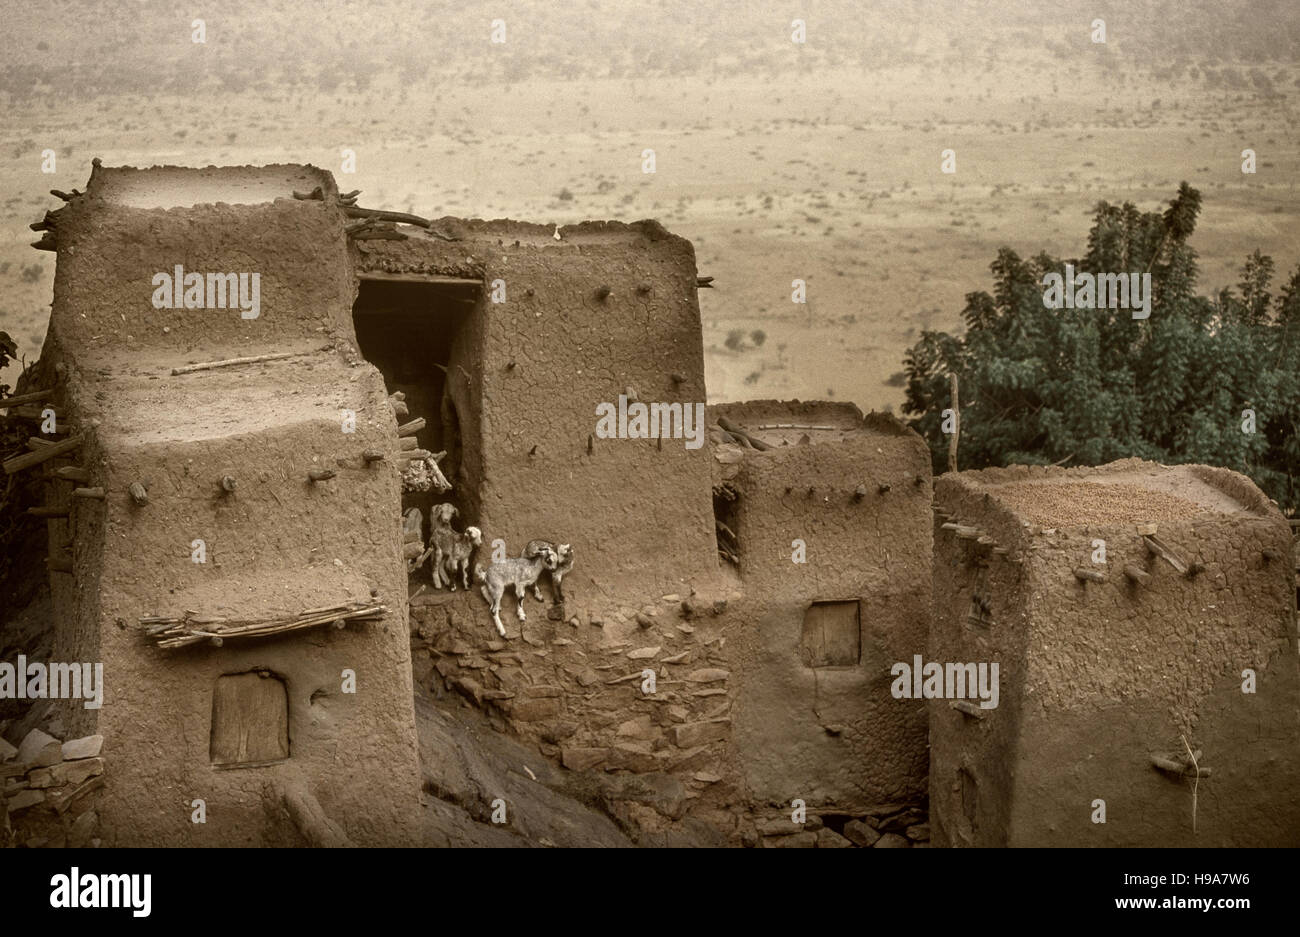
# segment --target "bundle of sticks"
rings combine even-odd
[[[306,610],[291,618],[241,620],[201,615],[189,609],[182,618],[149,616],[139,618],[139,628],[161,648],[174,648],[207,641],[219,646],[228,638],[238,638],[263,636],[331,624],[341,629],[348,620],[377,620],[387,612],[387,607],[379,603],[348,602],[330,606]]]

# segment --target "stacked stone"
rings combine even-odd
[[[739,773],[726,751],[731,732],[731,676],[722,649],[727,600],[667,594],[650,603],[567,617],[554,605],[546,618],[531,597],[520,637],[506,642],[494,635],[481,596],[419,596],[410,604],[415,680],[435,694],[457,694],[486,713],[501,730],[534,741],[540,752],[573,772],[588,772],[600,776],[610,812],[632,833],[661,834],[689,813],[739,846],[742,815]],[[655,671],[654,693],[643,693],[646,670]],[[514,615],[507,602],[503,620]]]
[[[10,844],[29,847],[98,846],[98,816],[95,808],[97,792],[104,786],[104,761],[100,754],[104,738],[96,735],[63,742],[39,729],[31,729],[17,748],[0,738],[0,809],[3,813],[5,834]]]
[[[830,826],[819,816],[809,813],[802,823],[793,821],[791,814],[759,818],[744,836],[744,845],[771,848],[929,848],[929,824],[924,810],[919,807],[896,804],[886,804],[870,808],[863,816],[843,821],[842,814],[837,821],[838,831]]]

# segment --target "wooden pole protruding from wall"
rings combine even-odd
[[[55,572],[73,573],[73,562],[71,558],[64,556],[49,556],[46,560],[49,570]]]
[[[54,470],[53,475],[60,479],[78,483],[84,483],[90,481],[90,475],[89,471],[83,468],[75,466],[64,466]]]
[[[1082,567],[1078,567],[1073,570],[1074,577],[1082,582],[1090,582],[1103,583],[1107,580],[1103,572]]]
[[[950,377],[950,384],[951,406],[953,414],[953,431],[949,438],[948,461],[948,470],[954,473],[958,471],[958,449],[960,430],[960,417],[958,383],[958,378],[954,372]]]
[[[363,458],[367,463],[371,463],[385,460],[385,454],[380,450],[372,449],[368,449],[363,452]]]
[[[10,458],[3,463],[3,467],[6,474],[11,474],[42,463],[76,449],[84,442],[84,435],[74,435],[65,440],[42,447],[34,451]]]
[[[42,390],[33,391],[0,399],[0,409],[6,409],[20,405],[41,402],[54,394],[55,390],[51,388]]]
[[[400,437],[413,436],[425,428],[427,420],[423,417],[418,417],[413,420],[398,427],[397,434]]]
[[[1146,585],[1150,580],[1150,574],[1134,564],[1128,564],[1124,566],[1124,573],[1129,580],[1138,585]]]
[[[314,483],[334,478],[337,474],[336,470],[332,469],[311,469],[308,474],[309,480]]]
[[[28,507],[26,512],[29,516],[48,518],[65,518],[69,516],[69,510],[65,507],[39,506]]]
[[[139,482],[132,482],[128,487],[128,492],[133,502],[138,506],[142,506],[148,503],[148,496],[147,491],[143,484]]]
[[[226,475],[221,478],[220,485],[223,491],[228,494],[235,492],[237,485],[237,480],[232,476]]]
[[[102,500],[107,496],[103,487],[77,487],[72,492],[73,496],[85,499],[96,500]]]

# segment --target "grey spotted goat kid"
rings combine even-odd
[[[463,588],[469,590],[469,572],[470,558],[474,550],[483,543],[480,529],[474,526],[467,526],[464,531],[456,535],[445,556],[443,574],[452,591],[456,590],[455,580],[458,571],[461,577]]]
[[[527,620],[523,605],[528,588],[535,585],[543,570],[553,571],[557,567],[558,559],[556,552],[548,546],[542,548],[532,557],[510,557],[493,561],[486,570],[476,564],[476,578],[481,584],[481,592],[489,604],[494,623],[499,634],[504,637],[506,632],[500,618],[500,605],[506,587],[513,585],[517,600],[517,617],[521,622]]]
[[[450,586],[454,592],[455,585],[452,577],[446,575],[446,563],[461,535],[451,527],[452,518],[458,514],[458,509],[450,503],[440,503],[431,508],[431,528],[429,544],[433,551],[433,562],[431,572],[433,586],[439,589]],[[464,588],[468,589],[467,582]]]
[[[561,584],[565,575],[572,570],[574,562],[574,552],[572,546],[568,544],[557,545],[545,540],[532,540],[526,546],[521,556],[525,558],[531,558],[547,548],[556,554],[557,564],[549,573],[556,601],[562,603],[564,599]],[[544,601],[538,581],[533,583],[533,594],[539,602]]]

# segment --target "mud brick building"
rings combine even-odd
[[[926,713],[923,701],[898,701],[890,695],[890,667],[924,649],[929,621],[931,536],[928,523],[932,490],[927,450],[922,439],[890,416],[872,414],[865,419],[853,404],[756,401],[712,407],[712,419],[748,427],[772,447],[762,451],[740,442],[715,442],[715,506],[721,524],[720,542],[732,551],[742,596],[735,613],[747,625],[734,631],[733,667],[743,675],[736,704],[735,743],[745,777],[757,799],[785,802],[797,797],[824,813],[854,815],[889,802],[918,803],[924,798],[927,772]]]
[[[947,698],[930,700],[931,818],[935,845],[1290,846],[1300,844],[1300,801],[1277,792],[1294,790],[1300,779],[1300,695],[1287,521],[1253,484],[1236,472],[1201,466],[1166,467],[1128,459],[1094,469],[1012,468],[944,475],[935,482],[934,615],[927,659],[938,662],[1000,662],[1000,704],[993,710],[964,711]],[[1243,693],[1244,671],[1255,674],[1255,693]],[[1105,801],[1105,823],[1095,823],[1096,801]]]

